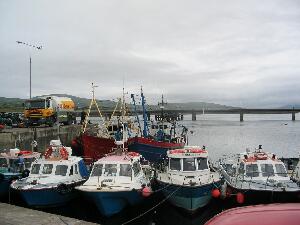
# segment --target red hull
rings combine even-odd
[[[83,151],[83,157],[87,160],[85,161],[90,161],[92,162],[97,160],[101,158],[106,154],[110,152],[111,152],[113,147],[116,147],[114,139],[91,136],[86,134],[84,134],[81,136]]]
[[[128,145],[135,143],[136,143],[153,146],[153,147],[169,149],[180,149],[184,147],[184,143],[179,143],[167,142],[157,141],[152,139],[141,137],[133,137],[128,139]]]

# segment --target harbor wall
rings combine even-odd
[[[47,147],[49,146],[50,140],[56,139],[60,139],[63,145],[70,146],[73,139],[80,134],[81,129],[81,125],[69,125],[67,126],[42,127],[30,128],[19,128],[5,129],[0,132],[0,151],[4,151],[4,149],[8,149],[13,148],[16,146],[23,150],[31,150],[32,146],[31,144],[33,140],[36,140],[38,144],[36,149],[40,152],[44,152]]]

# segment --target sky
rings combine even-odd
[[[88,0],[84,1],[70,0],[19,1],[13,0],[0,0],[0,97],[8,97],[29,98],[29,58],[32,58],[32,96],[56,93],[63,93],[87,98],[91,97],[91,82],[95,83],[99,86],[96,90],[96,99],[115,99],[121,96],[123,85],[127,93],[139,93],[141,85],[148,103],[157,103],[163,93],[168,102],[193,102],[202,101],[244,107],[278,107],[283,105],[300,103],[300,0],[294,0],[190,0],[186,1],[166,0]],[[42,47],[42,51],[16,42],[20,41]]]

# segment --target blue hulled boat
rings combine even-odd
[[[8,195],[9,187],[12,181],[20,178],[28,176],[30,167],[32,162],[39,158],[40,154],[40,153],[36,152],[26,151],[22,151],[17,148],[13,149],[11,149],[7,152],[1,153],[0,156],[0,197],[3,198]]]
[[[11,188],[19,192],[27,205],[37,207],[52,207],[62,205],[66,203],[75,197],[76,197],[75,187],[80,185],[85,182],[88,176],[88,172],[83,160],[81,157],[71,156],[71,148],[62,146],[59,140],[52,140],[49,147],[42,158],[39,159],[32,163],[30,174],[27,178],[19,179],[11,184]]]
[[[163,171],[159,171],[157,174],[157,180],[159,189],[162,189],[163,194],[170,197],[169,201],[176,206],[184,209],[192,213],[208,204],[212,197],[211,192],[220,186],[220,177],[218,173],[210,170],[208,163],[208,155],[207,151],[195,146],[188,146],[183,149],[171,150],[167,153],[169,162],[167,168]]]
[[[101,214],[108,217],[118,213],[128,205],[133,205],[137,204],[143,200],[143,191],[150,191],[149,187],[149,181],[145,176],[139,161],[142,156],[138,153],[122,151],[122,149],[118,149],[113,153],[106,156],[100,159],[94,164],[93,169],[89,178],[83,185],[76,188],[81,192],[96,205]]]
[[[153,122],[149,125],[147,120],[151,120],[150,119],[146,110],[145,102],[145,98],[141,89],[141,99],[143,111],[143,131],[144,132],[140,132],[140,138],[139,136],[129,138],[127,143],[129,150],[142,154],[145,159],[153,163],[160,162],[166,157],[168,150],[185,148],[184,147],[187,141],[187,129],[183,125],[181,131],[179,132],[176,127],[176,121],[167,120],[167,119],[163,111],[164,107],[163,95],[162,97],[162,101],[160,105],[162,112],[160,117],[160,121],[156,123]],[[136,118],[138,123],[139,129],[141,131],[141,127],[138,115],[136,113]],[[131,95],[136,112],[137,111],[135,102],[134,95]]]

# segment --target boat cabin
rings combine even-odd
[[[207,170],[209,169],[208,162],[208,154],[206,150],[200,148],[190,147],[190,148],[171,150],[169,150],[167,154],[169,159],[169,165],[168,167],[169,171],[180,171],[185,172],[198,171]]]
[[[40,153],[36,152],[28,151],[22,151],[16,148],[14,149],[10,149],[10,151],[6,153],[1,153],[0,156],[0,166],[1,170],[7,170],[7,172],[21,172],[25,170],[26,169],[30,169],[32,162],[33,162],[40,157]]]

